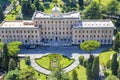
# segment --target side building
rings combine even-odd
[[[61,13],[60,8],[56,6],[52,9],[52,13],[48,14],[38,11],[35,12],[32,18],[32,20],[26,21],[28,20],[24,20],[18,21],[19,20],[13,21],[3,21],[1,25],[0,26],[0,40],[6,43],[13,41],[19,41],[23,42],[23,44],[48,45],[64,45],[79,44],[87,40],[96,40],[100,42],[102,43],[100,44],[112,44],[113,34],[115,28],[114,25],[111,20],[88,20],[82,21],[80,15],[80,13],[76,11],[74,11],[67,13]]]

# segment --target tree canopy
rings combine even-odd
[[[80,44],[80,48],[85,51],[87,51],[91,54],[92,51],[100,47],[100,42],[99,42],[95,40],[88,40]]]
[[[118,32],[115,37],[113,45],[113,48],[117,50],[120,46],[120,32]]]
[[[84,17],[86,19],[101,19],[101,13],[100,6],[97,2],[93,1],[92,1],[88,7],[84,10],[84,14],[85,12]]]
[[[22,42],[16,41],[12,42],[11,41],[8,45],[8,50],[9,48],[8,52],[9,56],[15,56],[20,50],[20,48],[19,48],[22,44]]]

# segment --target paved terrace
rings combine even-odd
[[[39,54],[52,53],[60,53],[66,56],[71,57],[72,55],[72,53],[87,54],[89,53],[87,52],[86,52],[80,49],[79,46],[45,46],[41,47],[37,47],[36,49],[23,49],[25,48],[21,49],[20,54]],[[93,54],[98,54],[102,51],[108,48],[109,48],[113,47],[110,45],[106,45],[104,46],[103,46],[94,51],[93,50]]]

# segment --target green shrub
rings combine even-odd
[[[25,61],[26,65],[30,65],[31,64],[30,61],[30,57],[28,55],[26,58],[25,56]]]

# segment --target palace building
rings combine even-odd
[[[32,19],[33,20],[23,20],[7,21],[3,21],[0,26],[0,40],[6,43],[14,41],[19,41],[23,42],[23,44],[48,45],[64,45],[79,44],[87,40],[96,40],[100,42],[102,43],[100,44],[112,44],[113,34],[115,27],[111,20],[81,20],[81,17],[79,12],[78,11],[74,11],[67,13],[61,13],[59,7],[55,6],[52,10],[52,13],[48,14],[45,13],[40,11],[36,11],[33,16]]]

